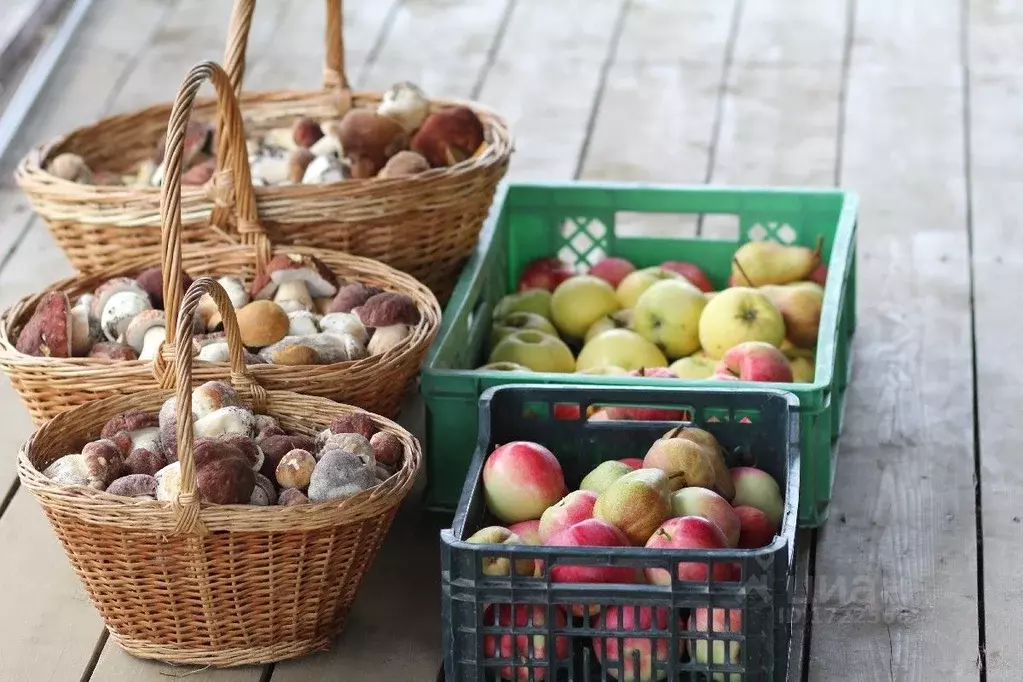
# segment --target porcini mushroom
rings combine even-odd
[[[240,406],[227,406],[214,411],[200,418],[194,422],[194,432],[196,437],[213,438],[224,435],[235,434],[250,437],[254,435],[254,418],[250,410]]]
[[[73,326],[69,300],[66,294],[60,291],[52,291],[42,295],[31,317],[19,334],[15,346],[18,352],[28,355],[47,357],[70,357],[73,344],[72,338]]]
[[[485,132],[483,124],[478,117],[470,108],[463,106],[455,106],[432,113],[425,120],[411,142],[411,149],[425,157],[433,167],[450,166],[470,158],[485,141]]]
[[[101,326],[105,337],[110,341],[123,341],[122,336],[130,323],[135,316],[152,308],[146,293],[130,290],[124,290],[108,296],[100,317]]]
[[[370,110],[354,108],[348,111],[337,126],[337,134],[346,157],[349,161],[353,178],[366,178],[375,176],[383,167],[391,156],[408,147],[408,135],[402,125],[393,119]]]
[[[312,298],[306,285],[302,280],[288,280],[281,282],[272,300],[276,303],[287,313],[299,311],[308,311],[312,310],[313,304]]]
[[[124,342],[131,346],[138,354],[140,360],[152,360],[166,337],[166,316],[163,310],[150,309],[143,311],[131,319],[124,332]]]
[[[192,394],[192,411],[196,421],[216,411],[226,407],[234,407],[241,406],[241,400],[236,390],[229,384],[223,381],[208,381],[193,389]]]
[[[273,344],[285,337],[290,326],[290,322],[285,311],[274,302],[265,300],[254,300],[238,311],[236,315],[242,343],[247,347],[258,348]]]
[[[300,310],[288,313],[289,323],[289,327],[288,336],[292,336],[311,335],[319,333],[320,329],[317,324],[317,316],[308,311]]]
[[[364,344],[369,341],[369,334],[365,326],[357,316],[351,313],[330,313],[320,318],[319,323],[320,329],[325,333],[344,334],[348,334],[354,337]]]
[[[384,93],[377,109],[377,113],[397,121],[409,135],[419,128],[429,113],[430,103],[423,90],[413,83],[406,81],[396,83]]]
[[[62,153],[55,157],[47,166],[47,171],[58,178],[78,183],[87,184],[91,184],[93,179],[92,172],[82,157],[76,154],[70,153]]]

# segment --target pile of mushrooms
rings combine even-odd
[[[403,459],[404,448],[395,434],[378,430],[366,412],[341,415],[315,437],[285,432],[274,417],[254,414],[242,405],[236,392],[228,383],[213,381],[194,388],[192,395],[195,470],[198,491],[203,501],[214,504],[295,505],[343,499],[373,487],[393,475]],[[176,446],[176,399],[172,397],[164,403],[158,415],[135,410],[114,416],[103,428],[98,439],[87,443],[79,452],[63,456],[44,469],[43,474],[61,485],[83,485],[118,496],[171,501],[177,498],[182,482]]]
[[[247,140],[253,183],[258,186],[331,183],[347,179],[390,178],[414,175],[430,169],[450,166],[473,157],[486,148],[485,127],[474,111],[464,106],[450,106],[431,112],[429,100],[418,85],[400,81],[387,90],[376,108],[352,108],[342,118],[319,121],[306,117],[297,118],[290,128],[277,128]],[[87,184],[101,184],[160,187],[164,175],[164,143],[162,139],[150,160],[145,161],[132,175],[93,171],[80,156],[70,153],[59,154],[46,167],[50,173],[66,180]],[[186,129],[182,185],[202,185],[211,178],[216,168],[214,126],[193,120]]]
[[[265,273],[246,285],[239,277],[225,276],[218,279],[235,308],[247,364],[314,365],[354,361],[389,351],[405,341],[422,317],[412,297],[356,282],[341,282],[319,258],[298,254],[281,254],[269,261]],[[153,360],[166,336],[167,320],[163,309],[161,268],[149,268],[135,278],[117,277],[72,302],[62,290],[45,293],[16,339],[16,349],[23,354],[46,357],[87,357],[117,360]],[[228,362],[229,354],[221,317],[212,298],[207,295],[200,301],[196,323],[197,360],[209,362]],[[192,284],[186,273],[183,286]]]

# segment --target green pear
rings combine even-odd
[[[781,314],[767,296],[757,289],[745,287],[732,287],[720,293],[706,304],[699,321],[699,342],[706,354],[718,360],[731,348],[748,341],[761,341],[779,347],[785,337],[785,325]]]
[[[579,486],[579,490],[587,490],[595,493],[599,496],[605,490],[617,479],[635,470],[627,464],[621,462],[616,460],[608,460],[600,464],[592,470],[582,480]]]
[[[633,324],[635,331],[662,350],[668,358],[675,359],[689,355],[700,349],[699,327],[701,315],[708,302],[701,291],[687,281],[679,280],[662,280],[654,284],[641,294],[635,306]]]
[[[538,372],[571,373],[575,368],[575,361],[571,351],[565,343],[558,338],[536,330],[520,330],[506,335],[495,347],[488,360],[489,363],[509,362],[518,364]]]
[[[782,315],[785,323],[786,337],[794,346],[802,348],[816,348],[825,288],[814,282],[803,281],[784,285],[762,285],[759,289],[769,298]]]
[[[735,494],[731,473],[728,467],[725,452],[713,434],[699,427],[684,426],[673,428],[664,435],[662,439],[677,439],[688,440],[702,446],[711,458],[715,474],[715,484],[712,488],[727,500],[731,501]]]
[[[785,284],[807,279],[810,274],[821,262],[820,243],[815,250],[801,246],[788,246],[772,241],[751,241],[740,246],[733,256],[730,284],[734,286],[762,286],[768,284]]]
[[[562,282],[554,291],[551,303],[551,318],[560,333],[569,338],[582,339],[591,325],[601,318],[615,312],[620,308],[614,289],[606,280],[590,275],[577,275]]]
[[[714,458],[718,454],[711,452],[701,444],[691,440],[677,437],[665,437],[654,442],[644,458],[644,466],[664,471],[672,491],[687,487],[701,487],[714,489],[717,477]]]
[[[551,309],[552,293],[545,289],[530,289],[524,291],[509,294],[501,298],[495,306],[492,317],[496,320],[510,315],[517,312],[531,312],[551,320]]]
[[[546,318],[538,314],[530,312],[515,312],[501,318],[495,318],[492,325],[490,340],[490,347],[491,351],[505,336],[518,330],[532,329],[557,337],[557,331],[551,322]]]
[[[576,359],[576,370],[581,371],[610,365],[620,367],[628,371],[650,367],[666,367],[669,362],[658,347],[635,332],[627,329],[613,329],[599,334],[584,345]]]
[[[616,479],[599,495],[593,511],[593,518],[607,522],[619,528],[635,546],[643,546],[654,532],[671,515],[670,489],[668,477],[663,471],[653,468],[642,468],[626,474]]]

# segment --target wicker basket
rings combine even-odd
[[[296,506],[211,505],[199,502],[192,457],[191,360],[187,351],[192,319],[202,293],[210,292],[222,309],[232,351],[232,383],[255,412],[276,417],[285,430],[312,435],[339,415],[359,410],[324,399],[282,391],[266,391],[246,372],[231,303],[216,281],[202,277],[190,287],[183,302],[177,333],[183,341],[176,358],[176,391],[158,390],[98,400],[63,413],[36,431],[18,455],[19,480],[40,502],[71,563],[115,640],[132,655],[178,663],[221,666],[266,663],[325,649],[340,630],[361,581],[381,545],[402,500],[410,488],[422,457],[417,439],[395,423],[371,414],[377,428],[395,434],[405,447],[400,469],[383,483],[344,500]],[[176,502],[164,502],[115,496],[86,486],[57,484],[40,472],[58,458],[97,438],[106,420],[125,411],[139,409],[156,412],[172,394],[178,398],[177,440],[183,487]]]
[[[217,64],[203,63],[191,70],[176,101],[168,128],[167,179],[163,187],[163,244],[164,300],[168,319],[174,319],[182,293],[181,267],[193,276],[234,274],[248,279],[260,272],[273,253],[303,253],[317,256],[338,275],[412,296],[421,312],[421,321],[404,341],[387,352],[351,362],[308,366],[252,365],[248,370],[266,389],[292,391],[331,398],[390,417],[396,415],[406,389],[414,382],[421,364],[439,328],[441,309],[432,292],[412,277],[373,260],[312,248],[273,249],[260,229],[243,145],[240,118],[226,74]],[[16,351],[15,344],[19,331],[29,319],[43,293],[24,298],[0,316],[0,367],[5,371],[37,425],[63,411],[100,397],[172,386],[169,358],[173,358],[174,334],[170,326],[163,352],[154,362],[30,356]],[[221,220],[228,209],[236,213],[235,223],[246,226],[256,238],[254,245],[192,248],[182,257],[180,230],[182,208],[179,199],[182,139],[195,94],[205,79],[213,80],[224,115],[227,169],[217,176],[217,184],[235,197],[230,209],[223,205],[213,212],[213,221]],[[114,276],[133,276],[157,261],[136,258],[105,272],[73,277],[53,284],[48,290],[62,290],[74,297],[91,291]],[[196,363],[195,376],[205,381],[225,375],[225,363]]]
[[[312,246],[339,250],[375,259],[409,273],[429,286],[442,302],[450,295],[460,270],[473,249],[498,184],[506,172],[513,144],[507,124],[498,114],[477,103],[433,99],[434,109],[461,103],[471,107],[484,123],[489,144],[479,157],[407,178],[351,180],[321,185],[272,186],[255,189],[261,222],[275,244]],[[63,151],[80,155],[94,168],[128,173],[149,156],[163,133],[171,106],[162,104],[141,111],[105,118],[32,150],[19,164],[15,178],[74,266],[81,272],[110,270],[128,257],[155,253],[160,245],[160,189],[81,185],[58,178],[44,170],[48,162]],[[383,93],[350,91],[344,69],[341,0],[326,0],[326,62],[323,91],[280,91],[251,93],[240,98],[249,131],[259,131],[290,124],[299,114],[322,118],[340,115],[353,106],[376,106]],[[207,218],[214,205],[207,188],[189,186],[182,191],[182,237],[186,243],[250,238],[224,224],[224,233],[209,232]],[[255,0],[236,0],[225,61],[236,91],[240,90],[247,41]],[[215,103],[203,101],[196,108],[196,118],[211,120]]]

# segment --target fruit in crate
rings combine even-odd
[[[787,340],[797,347],[812,349],[816,347],[819,326],[823,303],[824,288],[812,282],[799,282],[785,285],[768,285],[759,288],[769,298],[782,315],[785,325]]]
[[[508,530],[517,535],[524,544],[531,545],[542,545],[543,543],[539,533],[540,520],[530,520],[513,524],[508,526]]]
[[[242,405],[237,392],[225,382],[211,381],[192,389],[194,445],[193,458],[198,494],[208,504],[248,504],[260,506],[294,504],[300,493],[303,503],[343,499],[372,488],[395,473],[405,451],[396,435],[379,431],[366,415],[373,438],[389,436],[399,447],[388,462],[376,461],[370,444],[362,455],[336,448],[337,441],[327,440],[320,444],[304,434],[286,434],[272,415],[256,415]],[[169,501],[176,499],[182,485],[176,435],[176,397],[165,402],[157,415],[135,410],[112,417],[101,430],[100,438],[83,446],[81,453],[72,453],[55,461],[42,473],[62,484],[86,485],[113,495]],[[334,421],[339,429],[353,422],[344,414]],[[359,434],[339,433],[340,437],[351,436],[366,440]]]
[[[707,379],[712,377],[717,363],[713,360],[704,356],[698,356],[693,355],[681,358],[672,363],[669,368],[677,377],[685,379]]]
[[[631,328],[633,311],[630,309],[622,309],[611,314],[602,317],[588,327],[583,339],[584,344],[588,342],[601,333],[614,329]]]
[[[601,366],[592,367],[580,370],[578,368],[575,373],[583,375],[604,376],[627,376],[631,373],[620,367],[612,365],[599,365]]]
[[[653,532],[645,546],[649,548],[664,549],[724,549],[729,546],[725,535],[713,522],[698,516],[685,516],[668,519]],[[738,569],[735,564],[717,560],[713,561],[713,570],[709,569],[710,560],[678,562],[677,575],[679,580],[706,581],[710,571],[711,581],[731,581],[739,579]],[[671,577],[666,569],[654,567],[645,569],[646,579],[654,585],[671,585]]]
[[[539,530],[540,538],[545,541],[554,535],[581,521],[593,517],[593,510],[598,497],[597,492],[581,489],[570,493],[560,500],[546,509],[540,517]]]
[[[525,330],[534,330],[558,338],[558,333],[554,326],[544,317],[535,313],[525,312],[517,312],[494,320],[491,331],[490,343],[491,351],[502,339],[515,332]]]
[[[755,289],[744,287],[734,287],[721,292],[706,304],[699,321],[699,338],[701,347],[710,357],[719,359],[730,349],[745,341],[762,341],[778,347],[785,337],[785,324],[781,314],[766,295]]]
[[[802,357],[788,359],[793,378],[793,382],[798,383],[813,383],[815,375],[815,369],[814,360]]]
[[[820,243],[816,249],[799,246],[789,246],[771,241],[750,241],[739,247],[733,256],[730,283],[735,286],[760,286],[772,284],[786,284],[806,280],[821,263]]]
[[[734,511],[740,523],[740,533],[736,546],[740,548],[751,549],[767,546],[772,542],[778,529],[761,510],[750,506],[736,506]]]
[[[656,282],[640,295],[635,305],[633,327],[639,334],[662,350],[669,360],[684,357],[700,349],[699,327],[701,315],[707,304],[706,298],[692,284],[680,279]]]
[[[572,339],[582,339],[591,325],[603,317],[617,311],[620,307],[613,288],[603,279],[589,275],[579,275],[566,280],[553,291],[551,303],[552,321],[562,335]]]
[[[695,608],[687,623],[686,630],[710,634],[708,639],[695,638],[689,641],[688,646],[690,657],[698,663],[705,665],[712,664],[717,666],[726,665],[739,665],[741,658],[741,642],[734,640],[716,639],[714,633],[742,633],[742,611],[738,609],[713,609],[713,616],[708,608]],[[711,675],[712,682],[742,682],[744,675],[739,673],[728,674],[717,672]]]
[[[545,546],[576,547],[624,547],[631,546],[629,540],[616,526],[601,520],[593,518],[582,521],[554,535],[545,542]],[[576,565],[559,563],[550,569],[550,578],[552,582],[584,583],[636,583],[639,578],[638,572],[632,568],[621,566],[602,566],[598,564],[582,564]],[[580,618],[584,614],[593,615],[599,612],[599,605],[576,604],[572,606],[572,613]]]
[[[712,488],[727,500],[731,501],[735,493],[731,472],[728,467],[723,449],[715,437],[707,430],[693,426],[684,426],[673,429],[666,434],[663,438],[678,438],[691,441],[703,446],[708,453],[713,455],[712,460],[715,473],[715,482]]]
[[[784,508],[782,495],[778,484],[770,474],[754,467],[734,467],[731,471],[736,493],[732,501],[733,506],[751,506],[763,511],[775,529],[780,528]]]
[[[628,466],[634,470],[638,469],[643,467],[643,460],[640,458],[624,458],[617,461]]]
[[[623,308],[635,308],[640,295],[657,282],[667,279],[682,279],[681,275],[673,271],[658,267],[649,267],[632,272],[623,279],[616,288],[616,295]]]
[[[715,368],[715,375],[730,375],[745,381],[770,382],[793,382],[792,368],[789,361],[779,349],[769,343],[759,342],[744,342],[728,350]]]
[[[714,288],[709,278],[699,266],[689,262],[669,261],[661,264],[660,268],[674,272],[682,276],[699,289],[704,292],[712,292]]]
[[[687,487],[674,492],[671,498],[672,510],[673,515],[678,517],[691,516],[699,516],[712,522],[721,530],[730,547],[737,547],[740,539],[741,520],[736,511],[722,496],[710,489],[701,487]]]
[[[516,289],[521,292],[533,289],[540,289],[552,292],[563,282],[576,273],[565,263],[556,257],[536,259],[525,266],[519,277]]]
[[[525,312],[536,314],[548,320],[552,320],[551,309],[552,294],[549,290],[535,288],[509,294],[501,298],[494,307],[493,318],[496,321],[506,318],[514,313]]]
[[[622,531],[632,544],[641,546],[669,515],[671,510],[669,481],[665,473],[657,469],[643,468],[628,473],[616,479],[599,495],[593,510],[594,518],[613,524]]]
[[[515,441],[499,446],[489,455],[483,468],[483,486],[487,506],[496,517],[506,523],[515,523],[540,518],[544,511],[567,493],[562,469],[554,454],[541,445],[527,441]]]
[[[586,343],[575,359],[575,367],[577,371],[590,370],[598,367],[611,366],[632,370],[648,367],[667,366],[667,360],[662,352],[653,344],[635,332],[627,329],[613,329],[599,334]]]
[[[592,642],[596,659],[605,665],[605,671],[614,678],[629,682],[650,682],[665,678],[664,672],[654,670],[654,660],[662,664],[669,659],[669,638],[651,636],[651,630],[668,631],[670,626],[670,609],[662,607],[639,606],[629,605],[624,606],[612,605],[605,610],[602,622],[595,617],[593,627],[611,630],[621,634],[621,640],[616,636],[604,637],[594,636]],[[682,650],[684,644],[680,640],[678,650]],[[639,656],[638,668],[635,661],[637,652]],[[684,630],[680,621],[678,631]],[[619,666],[624,675],[618,672],[619,668],[613,666]],[[635,632],[634,636],[627,635]]]
[[[465,541],[475,544],[494,544],[513,545],[524,544],[520,537],[507,528],[499,526],[491,526],[478,530]],[[505,557],[485,556],[482,560],[482,570],[484,575],[491,576],[508,576],[512,568],[512,561]],[[534,573],[534,561],[530,559],[520,559],[514,561],[514,568],[516,575],[529,576]]]
[[[644,468],[660,470],[665,474],[669,487],[672,491],[691,486],[714,488],[716,484],[716,472],[713,459],[716,456],[702,445],[684,438],[673,437],[677,430],[673,430],[653,443],[644,458]]]
[[[598,465],[583,478],[579,486],[580,490],[591,491],[599,495],[611,485],[617,479],[631,472],[634,468],[625,463],[613,460],[609,460]]]
[[[570,640],[567,636],[555,635],[553,651],[548,651],[548,636],[541,634],[504,634],[485,636],[483,645],[485,658],[511,659],[513,665],[500,667],[501,679],[512,681],[532,680],[539,682],[546,679],[553,660],[564,660],[570,656]],[[504,629],[519,631],[525,628],[541,628],[547,625],[547,610],[545,606],[522,604],[493,604],[486,607],[483,617],[484,626],[498,626]],[[566,616],[560,607],[555,607],[552,627],[563,629],[567,624]]]
[[[608,282],[612,287],[617,287],[624,278],[636,270],[636,266],[626,259],[616,257],[608,257],[601,260],[589,268],[588,274],[601,278]]]
[[[488,359],[488,363],[512,363],[524,366],[533,371],[542,372],[567,373],[574,372],[575,362],[571,351],[561,339],[537,330],[521,330],[509,333],[495,346]]]
[[[828,271],[828,267],[823,262],[814,269],[806,279],[823,287],[826,286],[826,282]]]

